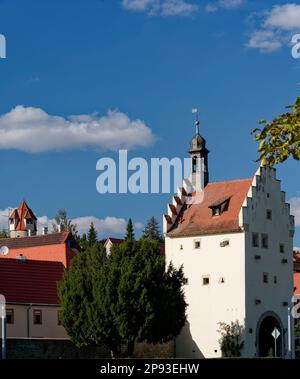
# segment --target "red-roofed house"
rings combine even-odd
[[[267,167],[260,167],[252,178],[209,183],[208,162],[208,152],[205,139],[200,136],[197,123],[196,136],[192,139],[189,152],[190,158],[191,173],[168,206],[168,213],[164,217],[165,250],[166,262],[172,262],[176,268],[183,265],[186,282],[184,289],[187,303],[187,322],[176,342],[176,356],[186,358],[212,358],[222,356],[219,341],[221,336],[218,331],[220,322],[230,323],[238,321],[242,328],[242,337],[244,345],[241,351],[241,356],[266,356],[274,347],[274,340],[271,334],[275,327],[281,332],[280,336],[277,340],[277,356],[285,357],[289,354],[287,335],[288,306],[290,305],[293,292],[293,258],[291,252],[293,247],[294,219],[290,214],[290,207],[285,200],[285,194],[281,189],[281,183],[276,177],[276,171]]]
[[[19,256],[23,256],[31,260],[49,261],[56,262],[61,262],[66,267],[68,267],[72,258],[76,255],[79,249],[78,245],[72,233],[68,232],[60,232],[58,233],[53,233],[28,237],[10,238],[0,239],[0,247],[6,246],[8,249],[8,255],[4,256],[0,254],[0,258],[15,258]]]
[[[7,326],[7,334],[8,338],[44,338],[67,339],[68,337],[64,329],[59,323],[59,303],[57,293],[57,284],[62,278],[64,270],[64,265],[60,262],[52,262],[23,259],[7,259],[5,258],[0,260],[0,294],[4,295],[6,302]]]

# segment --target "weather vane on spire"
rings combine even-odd
[[[199,135],[199,130],[200,124],[199,117],[199,113],[197,108],[193,108],[192,111],[192,113],[196,115],[195,117],[196,117],[195,125],[196,127],[196,135]]]

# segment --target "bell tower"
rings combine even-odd
[[[196,133],[192,139],[190,143],[190,147],[189,152],[191,164],[191,173],[189,178],[195,192],[199,192],[203,190],[209,181],[208,161],[208,157],[209,151],[206,147],[206,143],[205,139],[201,136],[199,131],[200,123],[197,109],[193,109],[193,113],[197,114],[195,123]]]

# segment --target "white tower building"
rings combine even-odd
[[[275,327],[279,330],[280,334],[276,344],[277,356],[287,357],[288,353],[288,308],[291,304],[293,292],[293,250],[294,218],[290,214],[290,207],[285,200],[285,194],[281,189],[281,183],[276,177],[275,169],[260,167],[252,178],[209,183],[206,141],[197,132],[191,143],[190,154],[192,167],[204,178],[204,186],[189,194],[184,185],[180,188],[169,207],[169,214],[164,216],[164,225],[166,256],[167,265],[172,261],[176,268],[183,265],[187,282],[184,289],[188,306],[187,311],[187,322],[176,342],[176,357],[209,358],[222,356],[219,341],[221,336],[218,330],[220,322],[230,323],[238,321],[242,328],[243,348],[241,352],[242,356],[265,356],[275,350],[274,340],[271,334]],[[194,166],[195,155],[204,160],[198,172]],[[190,200],[200,194],[197,202]]]

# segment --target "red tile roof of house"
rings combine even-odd
[[[15,229],[19,231],[25,231],[26,229],[25,222],[24,224],[24,219],[29,220],[37,220],[36,216],[34,214],[25,201],[23,201],[18,208],[14,210],[11,214],[9,218],[15,220],[17,220],[16,227]]]
[[[28,237],[10,238],[0,239],[0,246],[6,246],[12,249],[18,249],[37,246],[51,245],[58,244],[62,244],[69,240],[74,240],[74,238],[70,232],[65,231],[65,232],[56,233],[52,233],[48,234]]]
[[[243,203],[251,186],[253,178],[247,179],[235,180],[224,182],[209,183],[204,190],[204,198],[202,202],[198,204],[184,205],[173,227],[166,235],[170,237],[177,237],[203,235],[240,231],[238,217]],[[210,207],[215,204],[222,202],[220,199],[229,199],[228,207],[222,212],[220,216],[213,216],[212,210]]]
[[[55,305],[59,304],[57,292],[57,283],[63,278],[64,267],[62,263],[58,262],[39,261],[31,260],[22,261],[17,259],[0,259],[0,293],[5,296],[7,303],[15,303]]]

